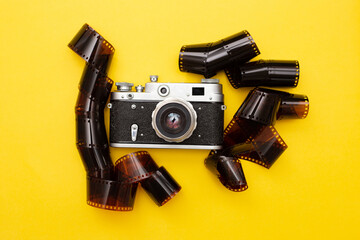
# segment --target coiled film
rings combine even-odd
[[[89,25],[85,24],[69,44],[68,46],[84,59],[86,63],[79,85],[79,92],[75,108],[76,116],[76,141],[77,147],[87,173],[87,203],[91,206],[104,209],[119,211],[128,211],[133,209],[134,202],[138,185],[141,183],[147,192],[157,205],[161,206],[173,197],[181,188],[180,186],[163,167],[158,167],[151,157],[148,152],[140,151],[128,154],[118,160],[114,165],[110,157],[109,146],[106,134],[103,111],[109,96],[113,83],[113,81],[107,77],[107,72],[109,68],[114,50],[113,46],[94,30]]]
[[[109,148],[106,134],[103,114],[103,110],[110,93],[113,81],[107,77],[107,71],[111,61],[114,50],[112,46],[100,35],[93,29],[89,25],[85,24],[68,45],[75,52],[87,62],[83,72],[79,85],[79,94],[75,108],[76,116],[76,130],[77,128],[76,141],[77,147],[87,172],[89,176],[97,178],[110,178],[113,173],[113,164],[110,157]]]
[[[125,156],[116,161],[115,166],[116,178],[120,181],[124,181],[130,183],[135,183],[139,182],[148,194],[154,201],[157,205],[161,206],[163,205],[172,198],[180,191],[181,187],[171,175],[167,171],[164,167],[159,167],[153,160],[149,154],[145,151],[141,151],[132,153]]]
[[[205,165],[214,173],[218,176],[222,184],[229,189],[235,191],[242,191],[247,189],[246,180],[241,165],[240,160],[248,160],[269,169],[274,163],[287,148],[286,144],[274,127],[276,119],[289,118],[305,118],[308,112],[309,106],[308,98],[304,95],[296,95],[285,92],[261,88],[254,88],[248,95],[224,131],[224,135],[223,150],[217,152],[212,150],[209,155],[205,160]],[[233,164],[224,164],[225,161]],[[239,183],[242,182],[243,186]]]
[[[212,172],[217,175],[221,183],[227,188],[232,191],[245,191],[248,187],[240,161],[234,157],[230,157],[219,154],[212,153],[209,157],[205,159],[205,166]]]
[[[88,204],[95,207],[111,210],[122,211],[128,211],[133,209],[133,207],[136,193],[139,183],[158,206],[161,206],[175,196],[181,189],[180,185],[174,180],[164,167],[158,167],[147,151],[138,151],[126,155],[122,157],[115,162],[113,176],[110,180],[108,179],[95,178],[88,176],[87,180],[88,192]],[[159,175],[162,177],[159,179]]]
[[[281,99],[281,102],[279,110],[277,114],[277,119],[286,119],[284,118],[293,119],[303,119],[307,117],[309,110],[309,101],[307,96],[306,95],[296,94],[284,94]]]
[[[235,115],[244,119],[247,119],[259,123],[266,125],[271,125],[275,124],[276,116],[278,110],[280,106],[281,99],[278,91],[267,89],[266,90],[260,89],[255,89],[248,95],[243,103],[240,107]]]
[[[233,64],[243,64],[261,53],[260,52],[256,44],[247,30],[243,31],[216,42],[190,45],[183,45],[179,54],[179,67],[180,71],[201,74],[208,78],[216,75],[217,71],[221,70],[226,66]]]
[[[111,44],[92,28],[88,24],[84,24],[83,26],[69,43],[68,46],[87,62],[87,64],[91,66],[100,72],[106,74],[110,66],[111,61],[115,50]]]
[[[245,87],[267,86],[274,87],[296,87],[298,83],[299,79],[300,70],[298,61],[282,60],[260,60],[258,61],[250,62],[243,64],[234,64],[226,68],[225,72],[229,81],[234,88]]]
[[[148,177],[141,182],[141,185],[158,206],[162,206],[172,198],[179,192],[181,188],[180,186],[176,181],[168,172],[164,167],[161,167]]]

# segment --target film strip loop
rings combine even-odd
[[[154,172],[158,169],[157,164],[153,161],[148,152],[144,151],[140,151],[138,152],[132,153],[124,156],[118,159],[115,163],[115,167],[117,175],[116,178],[120,181],[124,181],[129,183],[138,182],[149,177]]]
[[[252,146],[252,151],[240,152],[235,152],[233,156],[238,159],[250,161],[266,168],[270,168],[273,164],[287,148],[287,146],[276,130],[273,126],[264,126],[260,131],[260,132],[253,136],[250,136],[246,143],[250,143]]]
[[[164,167],[160,167],[155,163],[147,151],[138,151],[124,156],[117,160],[115,164],[115,171],[117,174],[116,178],[120,181],[128,183],[140,183],[141,185],[152,199],[155,201],[157,205],[162,206],[179,192],[181,188],[179,184],[172,177],[167,171]]]
[[[292,118],[301,118],[308,113],[308,98],[304,95],[291,94],[286,92],[260,88],[254,88],[249,94],[224,131],[224,137],[223,148],[219,153],[213,150],[205,160],[205,164],[209,170],[216,174],[223,185],[230,190],[235,191],[243,191],[247,189],[247,184],[240,187],[240,182],[246,183],[245,177],[241,165],[241,160],[245,160],[250,161],[266,168],[270,168],[274,163],[288,147],[277,131],[274,127],[275,120],[285,117]],[[242,179],[237,185],[235,179]]]
[[[278,120],[283,119],[303,119],[307,117],[309,110],[309,100],[307,96],[306,95],[296,94],[284,94],[281,98],[281,103],[279,109],[277,113],[277,118]]]
[[[157,205],[161,206],[175,196],[181,188],[180,186],[163,167],[158,167],[151,157],[148,152],[142,151],[131,153],[119,159],[114,165],[110,157],[109,148],[104,121],[104,108],[108,99],[113,83],[111,79],[107,77],[107,73],[114,51],[113,46],[94,30],[89,25],[85,24],[69,44],[69,47],[73,50],[87,62],[79,84],[79,92],[75,108],[76,118],[76,144],[80,155],[87,173],[87,201],[88,205],[98,208],[116,211],[129,211],[133,209],[137,189],[140,183]]]
[[[197,44],[182,46],[179,55],[179,67],[180,71],[195,73],[204,75],[207,79],[217,74],[217,71],[221,70],[225,67],[235,63],[243,64],[261,53],[253,39],[247,31],[243,31],[236,34],[212,43]]]
[[[115,50],[113,46],[97,32],[87,24],[84,24],[83,26],[71,41],[68,46],[81,57],[90,65],[91,65],[96,69],[106,74],[111,62],[112,57]]]
[[[158,206],[162,206],[175,196],[181,189],[181,187],[176,181],[164,167],[160,167],[147,178],[140,182],[141,185],[145,190],[148,194]]]
[[[99,178],[96,178],[88,176],[87,179],[87,201],[88,205],[95,207],[109,210],[120,211],[129,211],[133,209],[136,193],[139,183],[128,183]]]
[[[244,102],[237,111],[236,116],[239,118],[247,119],[251,121],[265,125],[274,125],[276,119],[276,115],[278,111],[281,102],[281,98],[275,90],[256,88],[250,92]]]
[[[99,50],[109,48],[103,43],[104,39],[99,34],[86,24],[85,24],[69,44],[68,46],[86,61],[86,65],[81,78],[79,86],[79,92],[75,108],[76,118],[76,142],[78,150],[86,170],[89,177],[100,178],[111,178],[113,171],[113,164],[110,157],[108,142],[107,140],[103,115],[103,110],[110,93],[113,82],[106,76],[106,71],[110,63],[113,52],[108,50],[99,52]],[[96,56],[101,54],[101,58]]]
[[[166,170],[164,167],[158,167],[147,151],[138,151],[126,155],[117,160],[114,167],[114,180],[97,178],[88,176],[88,204],[92,206],[117,211],[127,211],[132,210],[137,189],[139,184],[143,187],[148,194],[155,202],[159,206],[161,206],[175,196],[180,191],[181,187]]]
[[[238,79],[238,72],[236,71],[231,71],[230,69],[234,68],[234,66],[244,63],[251,59],[249,59],[246,61],[236,61],[236,62],[229,65],[225,66],[226,68],[224,70],[225,74],[227,77],[231,85],[236,89],[240,87],[240,85],[234,80],[237,79]],[[260,51],[257,45],[248,31],[244,30],[243,33],[246,34],[247,38],[250,43],[254,53],[256,54],[252,57],[250,58],[253,58],[260,54]]]
[[[224,155],[215,153],[213,151],[205,160],[205,165],[209,170],[215,174],[223,185],[228,189],[232,191],[238,192],[246,190],[248,188],[244,173],[241,164],[237,159],[232,157],[228,157]]]
[[[225,73],[230,83],[234,88],[247,87],[267,86],[272,87],[296,87],[298,83],[300,71],[299,66],[299,62],[296,60],[259,60],[257,61],[249,62],[242,64],[233,64],[232,66],[228,66],[225,70]]]

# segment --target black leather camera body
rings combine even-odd
[[[151,82],[145,84],[145,92],[143,85],[136,86],[136,91],[131,91],[133,84],[124,82],[116,83],[118,90],[111,93],[111,100],[108,106],[110,109],[110,146],[115,147],[146,148],[202,149],[221,149],[223,137],[224,111],[226,108],[223,102],[222,86],[217,79],[204,79],[199,83],[159,83],[156,76],[150,76]]]

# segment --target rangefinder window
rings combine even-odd
[[[192,95],[197,96],[202,96],[206,95],[204,93],[204,88],[199,87],[201,88],[193,87],[192,90]]]

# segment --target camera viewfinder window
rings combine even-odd
[[[197,96],[204,96],[204,89],[203,87],[199,87],[199,88],[194,87],[193,89],[192,87],[192,95]]]

